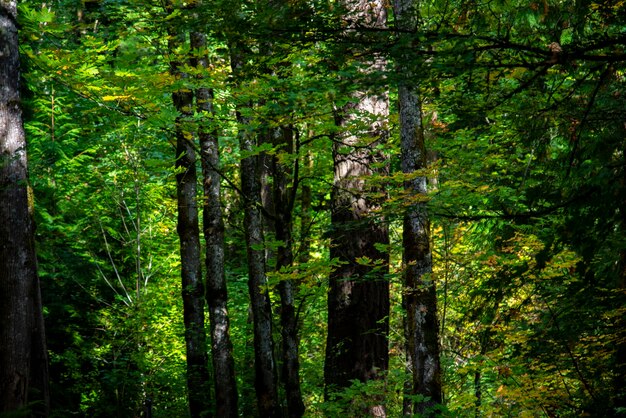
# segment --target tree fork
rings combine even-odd
[[[187,356],[187,385],[191,418],[211,416],[211,402],[204,314],[205,297],[201,273],[201,264],[197,197],[196,154],[193,142],[193,134],[185,124],[192,114],[193,94],[191,90],[180,90],[173,92],[173,104],[179,113],[175,123],[176,149],[176,175],[178,210],[177,230],[180,242],[182,293],[184,315],[185,337]],[[174,58],[170,64],[170,73],[179,80],[188,76],[180,70],[181,62],[176,58],[177,50],[184,42],[184,36],[176,31],[173,25],[169,29],[169,51]]]
[[[216,417],[238,417],[238,406],[232,343],[230,337],[230,324],[227,306],[228,295],[224,270],[224,225],[220,197],[220,188],[221,177],[218,171],[220,163],[218,136],[214,128],[202,126],[198,133],[200,143],[201,161],[203,176],[204,203],[203,212],[203,228],[206,245],[206,295],[209,311],[216,408]],[[191,48],[200,55],[193,59],[194,65],[206,71],[209,67],[206,52],[206,35],[195,31],[191,36]],[[214,114],[213,101],[213,90],[206,88],[197,88],[196,93],[196,107],[208,120]]]
[[[297,330],[297,322],[294,303],[294,294],[297,284],[291,279],[284,279],[279,282],[279,291],[281,299],[281,310],[280,314],[283,351],[283,377],[287,401],[288,417],[297,418],[302,416],[305,408],[302,399],[299,376],[299,359]],[[273,156],[272,161],[275,215],[274,227],[277,241],[283,242],[277,249],[277,257],[276,270],[280,271],[284,267],[291,267],[294,261],[293,250],[293,219],[292,215],[296,178],[289,189],[287,174],[289,167],[280,163],[277,156]],[[281,146],[282,152],[293,153],[293,131],[287,127],[281,127],[273,130],[274,136],[274,145]]]
[[[272,314],[268,291],[265,264],[261,188],[260,155],[251,155],[241,160],[240,168],[241,176],[241,188],[244,205],[244,227],[248,265],[248,286],[252,310],[254,335],[255,371],[255,386],[257,398],[257,404],[259,416],[270,418],[282,416],[278,394],[278,379],[277,370],[274,354],[274,345],[272,335]],[[255,134],[246,130],[252,124],[250,119],[242,114],[241,109],[237,107],[236,112],[237,120],[240,126],[239,134],[240,149],[244,152],[252,152],[256,144]],[[240,77],[244,64],[244,53],[235,40],[231,40],[230,45],[231,66],[235,77]]]

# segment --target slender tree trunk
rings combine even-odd
[[[474,383],[475,405],[475,412],[474,416],[477,418],[481,416],[482,396],[482,389],[481,376],[482,374],[480,370],[476,370],[474,374]]]
[[[626,408],[626,330],[626,318],[623,316],[618,320],[616,328],[620,337],[617,341],[615,355],[615,372],[613,381],[614,391],[614,408]],[[622,248],[619,253],[620,255],[620,260],[618,264],[618,278],[617,289],[620,295],[622,295],[621,299],[624,303],[626,295],[626,249]],[[620,180],[620,199],[622,202],[620,210],[620,229],[626,236],[626,174],[625,172]],[[626,140],[624,144],[626,148]]]
[[[37,271],[34,238],[33,206],[32,197],[29,193],[26,142],[20,105],[19,82],[20,78],[16,0],[0,0],[0,413],[22,410],[26,416],[47,416],[49,404],[47,357],[39,281]],[[28,405],[36,402],[35,406]]]
[[[283,368],[282,372],[287,402],[288,416],[292,418],[302,417],[304,410],[304,405],[301,392],[299,374],[298,330],[294,302],[294,294],[297,285],[290,279],[280,280],[279,289],[281,300],[281,311],[280,315],[282,339]],[[273,187],[275,214],[274,228],[277,242],[281,242],[277,249],[277,260],[276,267],[277,271],[291,267],[294,261],[293,250],[293,220],[292,215],[295,189],[297,181],[290,184],[289,178],[294,176],[287,174],[290,170],[288,165],[280,163],[278,156],[274,155],[272,159]],[[281,152],[293,154],[293,133],[291,129],[286,127],[272,129],[274,145],[281,147]]]
[[[220,187],[221,179],[218,171],[220,164],[218,137],[214,129],[203,127],[199,131],[203,177],[204,200],[203,217],[204,235],[206,243],[206,275],[207,299],[209,308],[216,407],[216,417],[238,417],[237,396],[232,343],[230,337],[230,326],[227,305],[228,296],[224,268],[224,226],[220,196]],[[192,50],[198,51],[197,65],[205,70],[209,69],[206,52],[206,35],[197,32],[191,34],[191,44]],[[198,111],[204,111],[207,118],[214,113],[213,104],[213,91],[207,88],[200,88],[195,91]]]
[[[408,206],[404,214],[403,231],[403,253],[404,281],[403,302],[406,313],[406,323],[405,330],[407,361],[411,370],[413,381],[411,394],[427,396],[430,400],[416,403],[413,413],[425,414],[430,417],[434,412],[428,412],[432,406],[442,402],[436,291],[435,284],[428,276],[432,271],[432,257],[430,245],[430,225],[425,202],[420,204],[420,198],[427,194],[427,180],[425,176],[418,176],[405,183],[405,189],[418,202]],[[401,164],[403,173],[410,174],[425,168],[427,163],[421,115],[421,105],[417,91],[406,76],[416,72],[404,65],[405,56],[399,56],[397,70],[400,77],[398,92],[401,136]],[[418,22],[417,2],[413,0],[394,0],[394,10],[398,29],[408,31],[416,29]]]
[[[388,271],[388,253],[383,247],[389,244],[387,227],[381,215],[371,213],[380,206],[378,201],[370,196],[371,192],[382,193],[381,187],[368,185],[372,177],[386,173],[386,169],[375,168],[385,162],[385,156],[375,148],[386,140],[387,133],[384,125],[388,116],[388,100],[386,92],[376,91],[362,91],[353,94],[352,102],[341,110],[336,123],[350,132],[355,132],[354,121],[362,115],[373,118],[367,132],[345,134],[336,140],[333,150],[334,166],[334,185],[332,191],[331,232],[330,258],[340,261],[330,274],[330,289],[328,297],[328,331],[325,368],[326,394],[349,386],[352,379],[363,381],[382,378],[388,368],[388,343],[389,285],[386,275]],[[384,0],[369,2],[345,2],[350,14],[345,19],[352,25],[380,28],[385,27],[386,16]],[[369,67],[366,72],[381,70],[387,65],[383,58],[375,55],[372,59],[364,63]],[[380,406],[369,412],[381,416],[385,414]]]
[[[312,207],[312,192],[311,187],[308,183],[303,182],[300,187],[301,191],[300,196],[300,206],[301,210],[300,221],[300,246],[298,250],[299,255],[297,260],[301,263],[307,263],[310,258],[311,239],[309,234],[312,226],[311,205]],[[303,166],[308,174],[313,171],[313,161],[309,150],[304,156]]]
[[[278,394],[278,379],[274,357],[272,333],[272,315],[266,279],[261,190],[261,155],[254,154],[242,159],[241,164],[241,186],[244,202],[244,225],[248,262],[248,283],[253,319],[255,362],[255,385],[259,416],[268,418],[281,416]],[[254,134],[248,130],[252,121],[237,109],[237,119],[240,126],[239,135],[241,153],[248,153],[254,150],[256,143]],[[243,64],[243,56],[236,43],[231,43],[231,64],[236,77],[240,77]]]
[[[242,191],[245,199],[244,218],[244,226],[248,259],[249,290],[253,317],[255,360],[255,385],[257,396],[259,415],[265,417],[280,417],[277,384],[277,376],[273,350],[271,308],[266,280],[263,229],[263,223],[261,209],[259,155],[244,158],[241,162],[241,171]],[[242,151],[249,152],[254,148],[254,142],[252,137],[248,132],[243,132],[240,138]],[[239,116],[240,122],[246,125],[250,122]]]
[[[435,284],[428,276],[432,271],[432,256],[430,246],[430,225],[425,203],[416,203],[408,208],[405,214],[403,227],[404,303],[407,324],[406,329],[407,357],[413,376],[413,393],[429,397],[430,401],[417,405],[414,413],[423,413],[429,407],[442,401],[440,374],[437,305]],[[423,151],[411,145],[410,139],[401,138],[402,156],[402,165],[404,173],[411,173],[424,166],[419,162]],[[410,117],[408,107],[417,104],[408,98],[414,94],[405,86],[401,86],[399,94],[401,126],[403,117]],[[405,188],[415,194],[426,194],[426,178],[417,177],[407,183]],[[415,138],[415,134],[411,134],[423,147],[423,136],[418,134],[419,139]]]
[[[192,90],[180,90],[173,93],[173,103],[179,114],[176,120],[176,174],[178,209],[178,219],[177,230],[180,242],[182,290],[187,361],[187,383],[191,418],[209,416],[211,409],[206,335],[204,325],[204,305],[205,297],[201,274],[201,264],[197,199],[197,187],[196,158],[191,127],[187,125],[192,114],[193,102]],[[177,50],[184,42],[184,37],[178,34],[170,34],[169,48],[172,56],[176,57]],[[175,57],[171,63],[171,72],[178,80],[187,76],[180,71],[180,63]]]
[[[297,170],[292,170],[291,164],[282,163],[278,155],[266,155],[266,159],[270,169],[268,174],[272,177],[271,197],[267,200],[272,202],[265,207],[271,207],[270,212],[274,214],[273,223],[268,227],[274,232],[276,240],[280,243],[275,250],[277,271],[293,266],[293,209],[297,184]],[[298,286],[292,279],[284,279],[278,283],[280,298],[280,315],[282,346],[282,378],[287,404],[287,416],[296,418],[301,417],[304,412],[304,405],[301,392],[299,374],[298,330],[294,302],[294,294]],[[292,128],[287,126],[275,126],[268,129],[268,141],[283,154],[294,155],[294,141]],[[276,78],[282,77],[276,73],[278,68],[288,68],[291,64],[286,60],[287,52],[279,45],[275,45],[273,41],[268,41],[263,43],[264,54],[275,58],[274,66],[265,70]],[[286,12],[289,17],[290,4],[282,0],[270,0],[265,6],[272,16]],[[270,120],[270,125],[286,115],[274,115],[277,120]]]

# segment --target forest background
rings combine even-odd
[[[622,1],[434,1],[359,2],[254,0],[205,2],[96,0],[40,2],[25,0],[18,5],[24,129],[27,136],[38,267],[49,358],[49,394],[32,397],[24,412],[60,417],[287,416],[349,416],[380,415],[549,417],[626,416],[626,157],[626,4]],[[360,279],[372,284],[353,305],[345,284],[361,289]],[[372,331],[369,335],[350,347],[350,324]],[[433,376],[422,374],[415,352],[432,357]],[[345,347],[350,357],[369,364],[365,373],[334,352]],[[351,241],[367,248],[345,259]],[[352,211],[341,212],[342,191]],[[342,163],[358,173],[342,177]],[[415,329],[422,318],[431,328]]]

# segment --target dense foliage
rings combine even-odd
[[[390,9],[387,28],[342,27],[342,7],[334,1],[215,1],[199,4],[101,0],[38,2],[27,0],[19,3],[25,121],[36,212],[38,261],[50,358],[52,416],[132,417],[149,408],[156,418],[188,415],[185,375],[185,348],[176,216],[175,124],[180,114],[172,102],[172,92],[207,87],[214,93],[213,112],[191,111],[182,122],[189,133],[202,128],[218,133],[230,323],[241,416],[255,416],[254,355],[243,215],[247,197],[242,195],[240,163],[255,155],[266,165],[290,166],[287,189],[292,195],[293,261],[276,269],[276,254],[286,244],[268,227],[262,248],[267,259],[267,289],[274,308],[274,340],[280,341],[280,287],[287,281],[295,283],[294,300],[299,339],[300,379],[306,416],[359,416],[373,402],[384,403],[389,417],[403,414],[403,388],[410,379],[405,370],[402,298],[402,213],[415,202],[426,203],[431,223],[433,262],[432,280],[437,284],[443,390],[442,416],[508,416],[513,417],[624,416],[626,409],[626,3],[619,1],[424,1],[419,3],[419,21],[412,30],[398,30]],[[390,93],[389,140],[376,151],[387,156],[390,168],[368,179],[390,237],[388,267],[364,256],[358,263],[384,272],[391,282],[389,369],[384,379],[361,382],[324,399],[324,372],[329,274],[340,262],[329,259],[331,185],[333,181],[333,142],[347,131],[360,132],[368,128],[373,115],[361,114],[347,125],[336,124],[337,112],[365,87]],[[428,194],[411,194],[402,186],[410,175],[401,173],[396,86],[411,82],[420,96],[429,167],[411,175],[428,176]],[[208,68],[192,65],[188,58],[198,54],[187,41],[172,49],[170,27],[207,33]],[[254,133],[264,137],[287,126],[294,137],[291,150],[266,140],[242,151],[239,136]],[[384,54],[389,65],[377,72],[363,70],[363,55]],[[265,171],[264,199],[279,180],[275,172]],[[172,61],[181,61],[186,77],[174,77],[168,69]],[[230,55],[235,45],[245,58],[234,72]],[[406,72],[396,72],[400,59]]]

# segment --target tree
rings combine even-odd
[[[197,198],[196,152],[193,140],[195,133],[188,124],[193,111],[193,91],[188,87],[182,86],[172,94],[174,105],[179,114],[175,124],[176,146],[176,174],[178,209],[178,221],[177,230],[180,240],[182,291],[184,310],[185,336],[187,353],[187,378],[191,417],[206,416],[211,409],[206,337],[204,325],[204,315],[205,297],[201,271],[201,251],[199,233]],[[170,50],[174,57],[180,53],[179,49],[185,38],[181,33],[172,33],[169,43]],[[171,62],[171,74],[180,81],[188,76],[181,71],[181,62],[175,57]]]
[[[254,348],[255,386],[257,398],[258,415],[269,418],[281,416],[278,394],[278,378],[276,362],[274,356],[274,346],[272,334],[272,313],[266,274],[261,188],[262,155],[257,148],[258,133],[253,130],[252,118],[245,113],[251,110],[252,102],[245,105],[238,105],[237,110],[238,132],[241,152],[247,154],[241,159],[240,168],[242,197],[244,204],[244,228],[248,266],[248,286],[254,331]],[[236,78],[240,80],[244,70],[246,52],[237,40],[231,39],[230,49],[232,70]]]
[[[204,198],[203,212],[203,229],[206,246],[206,296],[209,308],[216,409],[216,416],[221,417],[238,417],[237,400],[237,389],[234,370],[233,349],[230,337],[230,324],[227,305],[228,295],[225,276],[224,243],[224,223],[221,202],[221,179],[218,135],[210,120],[214,115],[213,101],[215,96],[210,88],[200,87],[195,90],[197,107],[207,121],[200,126],[198,134],[200,143]],[[207,71],[209,67],[207,53],[207,36],[199,32],[192,32],[190,46],[198,55],[194,60],[199,71]]]
[[[281,300],[280,311],[282,338],[283,362],[283,376],[288,406],[288,417],[300,417],[305,412],[300,388],[299,365],[299,357],[297,331],[297,321],[295,309],[295,299],[296,285],[292,278],[281,278],[279,289]],[[274,230],[276,239],[278,243],[276,268],[278,272],[288,273],[294,262],[293,249],[293,210],[297,187],[297,178],[289,183],[289,165],[279,162],[280,155],[272,157],[274,217]],[[293,154],[293,130],[288,127],[280,127],[271,129],[274,145],[288,156]]]
[[[403,227],[403,305],[406,312],[405,327],[405,337],[407,364],[413,380],[410,394],[426,397],[425,401],[416,402],[414,412],[410,405],[403,413],[433,414],[432,405],[442,403],[439,351],[439,331],[437,305],[437,295],[434,280],[429,276],[432,272],[432,255],[430,239],[430,223],[426,207],[427,179],[425,175],[416,175],[421,171],[425,171],[427,164],[424,131],[422,124],[422,109],[415,75],[418,71],[406,52],[408,46],[407,35],[418,29],[418,2],[413,0],[397,0],[393,2],[396,26],[399,31],[400,52],[397,57],[398,87],[398,104],[400,131],[401,161],[401,171],[409,177],[404,186],[409,198],[415,202],[409,202],[404,212]]]
[[[17,21],[17,2],[4,0],[0,4],[0,88],[0,217],[2,221],[0,227],[0,310],[0,412],[19,411],[35,416],[47,416],[49,405],[47,355],[41,298],[35,250],[33,213],[34,207],[32,192],[28,184],[27,144],[23,127],[20,94],[20,74]]]
[[[77,1],[41,2],[26,0],[20,3],[20,51],[27,88],[22,97],[35,208],[38,270],[44,299],[55,416],[133,417],[152,404],[153,416],[186,416],[189,408],[181,282],[170,279],[180,272],[175,175],[192,176],[187,167],[203,167],[205,195],[189,191],[205,221],[208,303],[214,345],[215,415],[234,415],[234,386],[226,328],[231,331],[240,413],[246,415],[296,415],[284,370],[299,351],[301,396],[308,415],[354,416],[410,413],[432,414],[429,407],[457,416],[617,416],[623,411],[626,344],[624,320],[625,225],[624,146],[625,68],[624,3],[599,1],[469,2],[396,2],[389,29],[384,23],[383,2],[254,0],[245,2],[179,3],[169,12],[155,2]],[[436,309],[440,318],[442,405],[437,405],[436,352]],[[416,363],[427,350],[431,373]],[[437,152],[437,161],[425,164],[424,149]],[[170,56],[180,63],[177,73],[167,67]],[[399,104],[386,109],[386,91]],[[190,147],[175,155],[176,141]],[[206,386],[192,402],[214,391]],[[172,91],[184,105],[172,106]],[[228,53],[240,58],[229,68]]]
[[[271,184],[271,196],[268,211],[270,216],[268,229],[273,233],[276,241],[275,258],[275,269],[279,276],[278,288],[280,296],[280,319],[282,343],[282,377],[287,405],[287,416],[294,418],[301,417],[304,412],[299,373],[300,365],[298,343],[298,327],[296,315],[295,297],[297,293],[297,282],[288,274],[294,267],[293,214],[299,183],[299,155],[296,155],[296,148],[293,125],[288,125],[288,121],[293,111],[289,105],[277,100],[269,100],[267,108],[267,138],[266,143],[271,145],[276,152],[266,158]],[[268,94],[273,98],[288,89],[288,79],[292,68],[288,58],[291,46],[265,39],[262,44],[267,59],[272,65],[265,69],[269,76],[270,84]],[[282,1],[268,1],[267,6],[267,29],[270,33],[276,28],[277,16],[283,16],[286,20],[293,17],[292,5]]]
[[[386,223],[379,212],[380,194],[384,194],[375,178],[388,172],[383,149],[387,135],[388,99],[385,87],[360,84],[349,98],[349,103],[336,111],[335,120],[342,132],[335,137],[333,148],[334,170],[334,182],[332,190],[330,258],[335,265],[330,276],[328,303],[328,333],[324,374],[327,394],[349,386],[352,379],[364,381],[383,378],[388,366],[388,318],[389,314],[388,251],[389,238]],[[345,2],[346,12],[343,18],[347,27],[358,32],[359,28],[383,29],[386,24],[386,9],[383,1],[371,2]],[[358,59],[366,75],[380,74],[386,64],[385,57],[375,52],[370,59]],[[374,406],[371,412],[376,415],[385,414],[380,406]]]
[[[507,8],[492,8],[493,14],[476,13],[471,7],[460,8],[458,17],[449,14],[450,29],[438,33],[450,47],[435,43],[442,53],[437,67],[446,69],[436,87],[442,98],[439,109],[447,115],[438,121],[439,148],[446,161],[442,164],[439,202],[432,204],[442,216],[460,222],[458,233],[472,232],[463,238],[466,259],[456,260],[458,272],[451,276],[470,286],[462,286],[455,304],[465,319],[459,323],[454,337],[471,338],[473,349],[450,359],[469,359],[464,370],[472,370],[480,412],[485,413],[495,406],[484,401],[489,391],[516,409],[551,415],[574,415],[612,416],[619,413],[621,367],[620,346],[625,341],[621,332],[623,302],[621,260],[623,241],[621,237],[624,159],[622,154],[624,128],[617,111],[623,104],[623,95],[615,93],[623,86],[624,39],[620,32],[624,14],[613,8],[581,2],[567,4],[554,2],[541,7],[529,7],[520,15]],[[550,397],[535,397],[537,381],[552,388]],[[450,352],[467,345],[469,339],[460,344],[452,343]],[[443,79],[449,75],[456,80],[453,86]],[[451,167],[466,167],[462,173]],[[481,266],[470,272],[469,265]],[[499,373],[490,373],[495,365]]]

